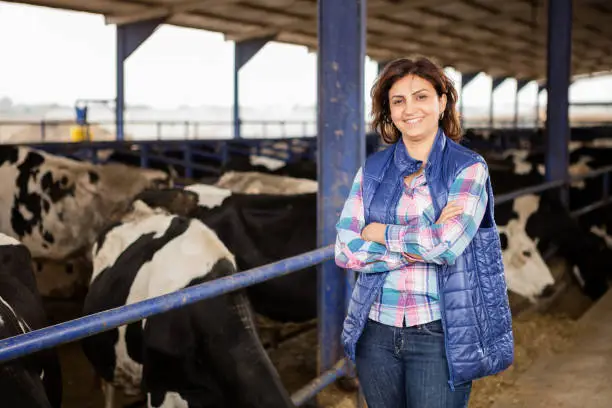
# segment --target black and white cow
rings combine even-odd
[[[251,194],[235,193],[219,187],[207,185],[193,185],[183,188],[154,190],[144,192],[135,197],[152,207],[161,208],[172,213],[198,219],[214,231],[236,259],[238,270],[247,270],[312,250],[316,248],[316,193],[300,194]],[[316,300],[317,280],[316,267],[311,267],[248,287],[246,291],[256,312],[271,319],[281,322],[303,322],[317,317],[317,304]]]
[[[249,194],[253,195],[257,194],[276,195],[292,195],[312,193],[316,193],[318,189],[318,181],[256,172],[243,172],[231,171],[223,174],[214,185],[221,188],[237,193]]]
[[[502,243],[506,245],[504,255],[513,258],[513,265],[525,265],[521,273],[526,275],[515,280],[531,285],[534,292],[541,292],[553,280],[550,271],[543,267],[543,262],[529,247],[536,245],[540,254],[544,253],[554,246],[558,249],[557,253],[567,260],[572,266],[577,279],[586,294],[595,299],[599,298],[608,288],[612,242],[606,231],[606,226],[610,221],[605,208],[584,215],[577,219],[572,218],[570,212],[596,201],[601,197],[602,187],[601,179],[588,179],[572,183],[570,190],[570,209],[562,208],[554,190],[540,194],[533,194],[521,197],[496,207],[496,219],[502,230]],[[544,182],[544,154],[529,152],[525,150],[509,150],[506,155],[512,159],[512,166],[505,170],[491,170],[491,177],[496,194],[501,194]],[[612,164],[612,150],[607,152],[598,147],[584,146],[584,142],[572,142],[568,174],[579,175],[604,166]],[[518,270],[510,268],[508,279],[513,280],[511,274]],[[523,251],[530,256],[520,255]]]
[[[28,249],[15,239],[4,234],[0,234],[0,339],[4,339],[45,327],[47,322],[41,299],[38,293]],[[0,406],[27,408],[60,408],[62,401],[62,378],[58,356],[54,349],[48,349],[0,364]]]
[[[83,351],[105,383],[106,407],[112,407],[114,386],[120,386],[126,394],[147,393],[148,407],[179,408],[196,407],[277,408],[294,407],[258,338],[249,302],[241,290],[160,314],[135,323],[95,335],[82,341]],[[141,201],[135,201],[132,213],[100,236],[93,249],[94,270],[82,313],[90,314],[161,295],[204,282],[233,274],[236,270],[234,257],[212,230],[196,219],[167,214],[150,208]]]
[[[508,285],[511,290],[528,298],[533,299],[545,293],[547,286],[555,284],[549,268],[543,259],[543,255],[553,249],[572,266],[585,293],[594,299],[599,298],[608,288],[609,273],[612,269],[612,250],[606,246],[604,241],[589,231],[585,231],[561,204],[548,194],[529,194],[496,206],[495,218],[499,228]]]
[[[3,181],[3,187],[0,191],[0,231],[19,240],[29,249],[33,258],[64,260],[76,254],[88,252],[100,231],[111,221],[119,219],[128,208],[134,196],[145,189],[169,185],[168,175],[162,172],[133,168],[121,165],[96,165],[49,154],[23,146],[0,145],[0,177]]]

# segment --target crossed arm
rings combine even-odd
[[[337,225],[337,236],[335,248],[336,263],[341,267],[362,272],[379,272],[396,270],[415,262],[424,262],[442,264],[452,264],[465,249],[475,234],[484,215],[488,198],[486,188],[487,173],[484,165],[478,163],[463,170],[457,177],[450,188],[448,203],[435,223],[428,225],[417,223],[402,225],[372,223],[365,226],[362,196],[362,169],[358,171]]]

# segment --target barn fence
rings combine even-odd
[[[228,140],[219,139],[209,140],[190,140],[100,141],[72,143],[58,142],[32,143],[6,143],[1,146],[22,146],[97,164],[115,162],[120,162],[146,168],[159,168],[172,165],[180,176],[191,179],[198,171],[218,176],[231,158],[257,156],[268,158],[288,163],[300,161],[314,161],[316,153],[316,138],[289,138],[287,139],[250,139]],[[114,154],[119,154],[122,158],[113,158]]]
[[[325,262],[332,262],[334,251],[333,244],[272,263],[194,286],[161,296],[79,318],[9,338],[0,341],[0,362],[9,361],[45,349],[71,342],[161,313],[224,294]],[[497,205],[521,196],[569,186],[573,182],[601,176],[603,181],[602,196],[600,200],[585,207],[573,211],[572,215],[576,217],[604,206],[610,203],[608,183],[612,165],[578,176],[571,177],[566,180],[548,182],[494,197]],[[326,371],[291,396],[297,407],[309,400],[340,377],[353,375],[352,365],[345,359],[340,359],[332,368]],[[338,328],[320,324],[322,316],[334,316],[333,322],[341,322],[346,312],[346,303],[341,311],[326,307],[329,302],[319,302],[319,327],[321,347],[330,348],[341,348],[339,339],[329,333],[338,333]],[[320,296],[333,295],[335,290],[334,283],[322,282],[320,286],[326,287],[318,292]],[[354,281],[351,272],[345,272],[348,284],[347,294],[351,292]]]

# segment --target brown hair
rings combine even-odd
[[[456,107],[458,97],[457,92],[452,81],[448,78],[443,69],[427,58],[422,57],[415,60],[405,58],[397,59],[388,63],[379,75],[371,89],[372,107],[371,111],[372,117],[372,129],[381,135],[384,141],[389,144],[397,142],[401,137],[401,133],[391,121],[388,93],[393,84],[398,80],[410,74],[418,76],[430,82],[436,91],[438,98],[446,94],[447,101],[445,110],[440,124],[447,137],[458,143],[461,139],[461,129],[459,117]]]

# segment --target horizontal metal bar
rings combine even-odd
[[[300,406],[315,396],[322,390],[342,376],[347,374],[348,368],[346,359],[341,359],[332,368],[328,370],[299,390],[294,393],[291,397],[292,401],[296,406]]]
[[[288,274],[333,258],[334,252],[333,244],[325,247],[308,252],[273,263],[177,291],[169,294],[90,315],[9,338],[0,341],[0,362],[7,361],[48,348],[74,341],[164,312],[227,293],[268,280]]]
[[[76,150],[81,149],[99,149],[128,148],[134,146],[145,145],[168,146],[173,146],[178,145],[177,150],[184,144],[196,144],[225,143],[233,147],[240,146],[249,147],[264,142],[269,142],[273,139],[259,138],[246,138],[239,141],[228,139],[150,139],[134,141],[117,141],[113,140],[107,141],[60,142],[56,141],[27,143],[28,142],[10,143],[2,143],[3,146],[27,146],[33,148],[60,148],[64,149],[68,148]],[[284,137],[276,139],[280,141],[301,140],[316,140],[315,137]]]
[[[570,177],[566,180],[556,180],[516,190],[509,193],[499,195],[495,197],[495,204],[497,205],[524,195],[533,194],[571,184],[573,182],[580,181],[585,179],[599,176],[603,174],[612,172],[612,166],[608,166],[595,170],[591,171],[587,173]]]
[[[219,172],[219,169],[212,166],[204,165],[192,162],[193,163],[189,163],[185,160],[174,158],[156,155],[147,155],[149,162],[160,162],[165,164],[186,166],[196,170],[216,172]]]
[[[595,101],[593,102],[571,102],[570,101],[569,106],[586,106],[590,107],[597,106],[611,106],[612,108],[612,101],[601,101],[599,102]]]
[[[587,213],[610,204],[612,201],[609,197],[608,199],[606,199],[600,200],[594,203],[575,210],[570,213],[572,217],[579,217]]]
[[[541,184],[528,187],[521,189],[516,190],[512,192],[495,196],[495,205],[498,205],[516,198],[525,195],[538,193],[547,190],[563,186],[568,183],[564,180],[556,180],[554,181],[546,182]]]
[[[126,125],[155,125],[178,126],[192,125],[205,126],[228,126],[233,125],[233,121],[201,121],[195,120],[191,121],[179,120],[131,120],[123,122]],[[18,125],[22,126],[35,125],[63,126],[77,125],[76,121],[71,119],[55,120],[36,120],[32,121],[24,120],[5,120],[0,121],[0,126],[13,126]],[[271,126],[275,125],[279,126],[311,124],[315,125],[316,121],[302,120],[240,120],[245,125],[260,125]],[[86,126],[111,126],[117,123],[113,120],[88,121]]]
[[[594,170],[581,175],[577,175],[570,177],[570,182],[579,181],[588,178],[596,177],[605,173],[607,173],[612,172],[612,165],[611,165]]]

